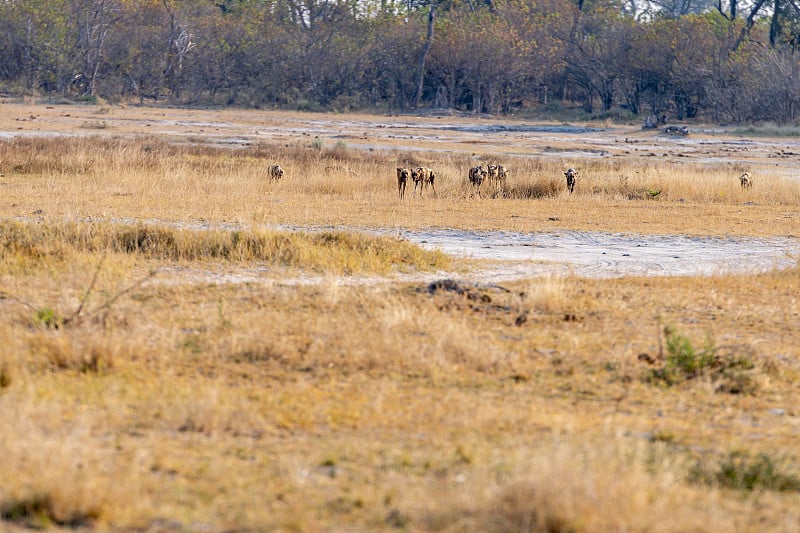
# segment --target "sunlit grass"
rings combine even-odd
[[[664,233],[764,235],[782,226],[788,209],[800,202],[800,182],[752,169],[741,163],[696,163],[671,159],[588,159],[576,164],[579,175],[574,195],[565,191],[563,160],[397,151],[364,152],[342,147],[320,149],[305,145],[254,144],[250,147],[231,149],[199,144],[170,144],[157,137],[84,136],[59,138],[18,138],[0,142],[0,158],[6,171],[4,193],[11,214],[25,217],[184,220],[240,224],[348,225],[362,227],[418,228],[434,226],[469,228],[528,230],[566,229]],[[435,192],[430,189],[415,193],[411,186],[404,201],[398,201],[395,168],[400,165],[432,167],[436,175]],[[471,165],[501,162],[511,170],[506,184],[483,183],[481,198],[472,197],[466,174]],[[265,169],[279,161],[286,173],[282,180],[270,180]],[[742,191],[737,177],[747,169],[753,176],[755,187]],[[689,205],[697,216],[683,216]]]
[[[800,316],[796,300],[797,270],[775,274],[719,278],[598,281],[556,278],[474,289],[475,298],[448,291],[429,292],[426,284],[343,287],[336,283],[313,286],[205,285],[166,286],[155,283],[139,286],[101,313],[56,329],[37,324],[32,309],[15,299],[0,299],[5,318],[0,329],[0,363],[9,382],[0,390],[0,410],[7,425],[0,439],[4,455],[0,500],[8,523],[43,524],[95,523],[141,528],[166,518],[182,523],[306,529],[346,524],[369,529],[402,524],[411,530],[506,530],[518,520],[586,531],[624,526],[641,530],[670,517],[677,531],[703,523],[776,523],[792,518],[791,498],[766,490],[756,503],[722,486],[699,487],[692,473],[701,468],[712,476],[732,448],[773,457],[777,476],[795,476],[794,437],[781,415],[763,415],[757,429],[764,438],[751,439],[745,412],[791,411],[798,371],[795,334],[785,327],[785,316]],[[760,387],[736,394],[700,377],[668,387],[650,381],[654,366],[639,357],[643,352],[658,362],[661,323],[671,323],[698,344],[713,330],[718,349],[745,353],[758,363],[752,372]],[[77,303],[91,276],[57,270],[46,278],[33,271],[3,278],[7,291],[23,284],[32,287],[38,301],[69,312]],[[143,256],[111,265],[94,290],[108,295],[137,277]],[[671,513],[683,501],[680,519]]]
[[[343,273],[387,273],[392,271],[433,270],[449,268],[449,257],[438,251],[428,251],[401,239],[335,231],[305,232],[288,232],[249,230],[190,230],[140,224],[133,226],[108,222],[90,223],[35,224],[23,222],[1,222],[0,227],[0,249],[3,253],[3,262],[10,267],[54,259],[62,259],[70,251],[96,253],[136,254],[148,259],[179,261],[193,261],[210,260],[236,262],[262,262],[281,266],[302,268],[312,272]]]
[[[0,141],[0,408],[0,529],[372,531],[780,531],[799,522],[796,485],[800,475],[795,418],[800,374],[800,269],[758,275],[593,280],[556,275],[495,285],[465,282],[436,284],[393,276],[463,269],[465,264],[398,239],[371,235],[360,230],[449,227],[468,229],[628,231],[698,235],[784,235],[794,233],[798,188],[792,181],[756,171],[753,191],[739,189],[740,163],[701,163],[660,157],[583,159],[575,194],[563,191],[564,161],[458,152],[357,151],[343,142],[264,142],[230,149],[158,136],[113,137],[122,127],[115,124],[101,130],[80,128],[83,137]],[[512,169],[507,188],[468,198],[466,168],[497,161]],[[394,166],[427,165],[437,172],[436,191],[397,200]],[[257,270],[246,282],[191,275],[192,271]],[[348,284],[352,275],[387,275],[382,283]],[[264,170],[277,161],[287,170],[283,180],[269,180]],[[309,226],[300,231],[276,230],[279,225]],[[112,122],[116,109],[93,118]]]

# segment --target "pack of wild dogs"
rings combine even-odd
[[[430,187],[434,194],[436,194],[435,185],[435,172],[431,169],[427,167],[418,167],[410,169],[406,167],[397,167],[398,192],[400,199],[404,198],[406,186],[409,179],[414,182],[414,193],[416,194],[418,189],[421,196],[423,189]]]
[[[469,168],[468,181],[470,189],[470,196],[476,196],[481,197],[481,188],[484,182],[492,183],[496,188],[504,189],[510,173],[509,168],[501,164],[487,164],[485,169],[482,165]],[[404,198],[406,187],[410,179],[414,185],[414,194],[420,194],[429,187],[436,195],[435,182],[436,175],[434,171],[427,167],[410,168],[406,167],[396,167],[398,194],[400,200]],[[566,187],[569,194],[573,193],[578,176],[578,172],[570,167],[564,173],[566,180]],[[753,187],[753,176],[748,172],[744,172],[739,178],[741,188],[748,190]],[[271,164],[268,169],[271,179],[280,179],[284,177],[284,171],[279,164]]]
[[[481,196],[481,187],[485,181],[492,182],[499,189],[506,184],[509,174],[509,170],[506,166],[499,164],[488,164],[485,170],[482,165],[470,168],[468,178],[470,186],[470,196]],[[419,189],[420,195],[429,185],[435,195],[435,173],[432,169],[425,167],[407,168],[409,167],[396,167],[398,194],[400,200],[404,198],[406,188],[409,178],[414,184],[414,194]]]

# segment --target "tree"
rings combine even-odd
[[[436,3],[430,1],[428,9],[427,36],[419,56],[416,79],[417,79],[416,94],[414,103],[415,107],[419,106],[422,98],[423,92],[425,69],[426,60],[433,40],[434,32],[434,24]]]
[[[97,96],[97,86],[100,70],[105,60],[104,53],[109,32],[120,16],[120,7],[116,0],[93,0],[89,1],[75,0],[69,0],[70,17],[74,17],[77,43],[76,47],[80,54],[81,60],[81,70],[74,79],[75,83],[81,87],[83,93],[92,96]]]
[[[633,46],[632,37],[633,19],[620,13],[615,9],[597,9],[589,12],[581,12],[576,18],[576,23],[565,45],[567,50],[566,59],[566,73],[568,82],[583,90],[585,112],[593,112],[593,98],[599,97],[604,111],[609,111],[613,105],[617,82],[623,66],[620,61],[630,55],[630,50]]]

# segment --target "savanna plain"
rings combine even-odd
[[[487,283],[479,272],[503,270],[505,263],[452,255],[402,239],[402,230],[439,229],[528,232],[599,232],[746,239],[796,239],[800,230],[800,139],[796,132],[767,125],[746,130],[696,124],[685,137],[643,130],[636,124],[568,124],[457,115],[381,116],[4,101],[0,109],[0,529],[163,531],[659,531],[797,531],[800,526],[800,269],[794,256],[789,268],[699,276],[590,277],[547,275]],[[433,168],[436,186],[398,196],[396,167]],[[511,169],[505,184],[483,183],[480,196],[468,186],[469,167],[500,163]],[[575,192],[569,195],[563,179],[567,166],[579,171]],[[270,179],[268,167],[281,164],[284,178]],[[739,186],[743,171],[753,175],[753,188]]]

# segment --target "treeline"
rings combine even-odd
[[[183,104],[202,104],[330,110],[444,108],[484,113],[508,113],[541,108],[554,111],[566,103],[578,105],[594,117],[667,115],[679,119],[698,117],[727,122],[796,121],[800,114],[800,66],[795,48],[800,20],[787,0],[760,0],[743,10],[736,0],[679,12],[662,7],[643,10],[636,2],[608,0],[369,0],[0,0],[0,89],[7,94]]]

